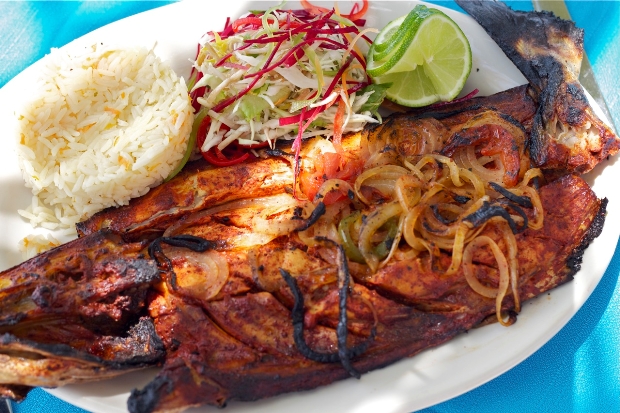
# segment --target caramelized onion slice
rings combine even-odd
[[[479,236],[469,243],[465,248],[463,254],[463,269],[465,277],[469,285],[474,291],[483,296],[489,298],[496,298],[496,311],[498,320],[502,325],[506,326],[510,324],[504,320],[501,313],[502,302],[508,289],[510,281],[510,270],[509,265],[504,254],[493,240],[487,236]],[[475,249],[487,245],[493,254],[498,266],[499,278],[499,284],[498,288],[494,288],[483,285],[475,276],[472,262]]]
[[[383,191],[388,192],[388,196],[393,190],[393,186],[398,178],[402,175],[410,173],[407,169],[403,167],[395,165],[383,165],[385,166],[380,166],[367,170],[358,176],[354,185],[354,191],[358,198],[366,205],[370,205],[370,201],[361,193],[361,186],[371,179],[381,183]],[[391,182],[392,188],[389,192],[389,186],[386,186],[384,181]]]
[[[166,248],[164,252],[173,264],[174,270],[176,274],[177,291],[183,294],[201,301],[208,301],[212,299],[217,295],[228,280],[229,276],[229,267],[227,262],[220,252],[213,251],[199,252],[188,251],[184,249],[174,247],[172,248]]]

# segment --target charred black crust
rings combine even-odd
[[[533,166],[540,166],[545,164],[547,160],[547,151],[548,143],[546,139],[545,140],[544,124],[541,111],[538,109],[535,115],[529,142],[529,150],[530,156]]]
[[[547,152],[549,144],[548,138],[546,132],[547,125],[554,115],[553,111],[558,100],[558,92],[564,79],[564,75],[560,64],[550,57],[539,59],[545,63],[540,65],[545,68],[546,86],[540,91],[539,98],[539,106],[536,111],[534,118],[531,132],[529,149],[532,162],[536,166],[544,165],[547,161]]]
[[[321,216],[325,214],[326,210],[325,204],[321,200],[312,212],[309,218],[302,223],[299,227],[294,230],[297,231],[304,231],[311,227],[315,223],[316,223]]]
[[[464,136],[457,132],[451,136],[451,137],[448,143],[439,153],[445,156],[451,156],[458,148],[463,147],[470,145],[472,138]]]
[[[457,219],[448,219],[442,215],[437,204],[434,204],[430,206],[430,207],[433,214],[438,221],[445,225],[449,225],[453,223]],[[426,220],[425,222],[424,220],[423,225],[427,226],[427,224]]]
[[[21,313],[10,314],[10,315],[0,317],[0,326],[11,326],[16,325],[27,317],[27,314],[23,313],[19,312]]]
[[[334,246],[338,249],[339,260],[338,265],[341,279],[339,283],[339,319],[336,331],[338,343],[338,351],[333,353],[323,353],[312,350],[305,341],[304,334],[304,297],[295,279],[289,272],[282,268],[279,269],[281,275],[289,287],[294,298],[294,305],[291,312],[295,343],[299,352],[305,357],[311,360],[323,363],[333,363],[339,361],[350,375],[359,379],[361,375],[351,364],[351,360],[365,352],[376,337],[376,325],[372,327],[370,335],[365,341],[355,347],[349,348],[347,344],[348,329],[347,302],[347,297],[349,293],[350,277],[348,262],[343,247],[331,240],[323,237],[316,237],[316,241]]]
[[[311,349],[306,342],[304,336],[304,300],[303,295],[296,281],[289,272],[282,268],[279,269],[279,270],[283,278],[289,287],[294,298],[294,306],[291,312],[293,328],[294,328],[294,340],[299,352],[305,357],[317,362],[326,363],[333,363],[339,361],[338,353],[323,353],[317,352]]]
[[[517,127],[522,131],[525,133],[527,133],[525,128],[522,123],[510,115],[502,113],[499,113],[499,116],[504,120]]]
[[[592,241],[601,234],[604,225],[606,214],[606,209],[608,202],[607,198],[603,198],[600,203],[600,207],[589,228],[579,246],[576,247],[567,259],[566,264],[570,271],[571,276],[580,270],[584,252]]]
[[[279,148],[275,148],[273,149],[268,149],[264,150],[265,154],[271,157],[279,157],[290,158],[294,157],[294,154],[289,153]]]
[[[443,120],[466,112],[475,111],[486,108],[489,109],[493,109],[483,105],[478,104],[474,104],[459,109],[451,110],[447,110],[427,111],[418,114],[414,113],[399,116],[406,116],[412,120],[420,119],[433,118],[439,120]]]
[[[109,264],[116,266],[120,269],[119,273],[132,278],[138,285],[147,284],[160,280],[160,274],[158,269],[154,262],[150,260],[129,260],[119,259],[109,262]]]
[[[563,159],[558,159],[549,135],[550,125],[558,121],[566,125],[577,127],[585,124],[589,106],[584,90],[576,80],[583,51],[584,32],[573,21],[561,19],[550,12],[528,12],[516,11],[499,1],[457,0],[455,1],[480,24],[524,75],[534,90],[538,106],[533,122],[528,148],[533,165],[550,169],[568,169],[574,172],[583,173],[590,169],[597,156],[591,155],[592,159],[576,167],[569,164],[569,155],[562,155]]]
[[[572,83],[568,83],[566,87],[567,93],[571,95],[574,99],[583,103],[584,104],[589,105],[589,103],[585,94],[582,87],[580,85]]]
[[[46,308],[50,306],[51,300],[53,294],[52,290],[48,285],[43,284],[37,286],[32,293],[31,297],[34,303],[40,308]]]
[[[217,248],[219,242],[216,242],[191,235],[176,235],[178,236],[165,237],[161,237],[154,240],[148,247],[149,256],[155,261],[159,263],[163,270],[170,274],[169,280],[170,284],[173,289],[177,289],[176,276],[172,264],[169,258],[166,257],[161,246],[162,243],[177,247],[189,249],[196,252],[203,252]],[[161,258],[161,262],[157,260]]]
[[[373,132],[377,130],[382,128],[385,125],[382,123],[368,123],[364,126],[364,130],[368,132]]]
[[[117,368],[132,367],[140,367],[154,365],[163,360],[165,356],[165,346],[157,334],[152,318],[142,317],[137,323],[129,329],[129,335],[127,338],[121,337],[117,337],[110,340],[107,344],[111,344],[114,348],[119,350],[115,354],[115,359],[111,364]]]
[[[483,224],[493,217],[501,217],[505,219],[514,234],[520,233],[525,230],[526,226],[518,227],[506,209],[499,205],[489,203],[486,200],[480,208],[464,218],[463,221],[469,222],[476,228]]]
[[[489,182],[489,186],[494,190],[499,193],[507,199],[515,203],[520,206],[527,208],[534,208],[530,198],[526,196],[519,196],[513,193],[494,182]]]
[[[451,193],[452,198],[458,203],[462,205],[463,204],[465,204],[471,200],[471,198],[466,196],[459,195],[455,193]]]
[[[169,393],[174,385],[170,378],[163,376],[157,376],[142,389],[133,389],[127,401],[127,406],[130,413],[149,413],[154,411],[160,399],[161,395]]]

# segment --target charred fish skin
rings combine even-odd
[[[608,157],[617,153],[620,148],[620,139],[594,112],[578,79],[583,55],[583,30],[576,27],[573,22],[561,19],[548,12],[527,12],[515,11],[503,3],[495,0],[486,1],[474,0],[456,0],[457,4],[473,17],[487,32],[525,76],[532,86],[539,105],[531,132],[529,151],[534,166],[552,170],[555,174],[572,173],[586,173]]]
[[[190,304],[169,292],[157,298],[151,305],[152,311],[160,313],[155,322],[168,347],[168,356],[162,370],[154,380],[143,389],[133,391],[128,401],[129,412],[136,413],[175,411],[206,404],[222,407],[232,400],[251,401],[293,391],[307,390],[349,377],[349,373],[338,363],[319,363],[305,358],[295,347],[290,312],[286,299],[276,298],[277,293],[261,292],[232,297],[210,303]],[[377,305],[381,324],[380,338],[364,355],[353,361],[355,368],[363,372],[382,367],[446,341],[480,322],[483,314],[435,314],[418,311],[392,302],[363,287],[358,287],[355,292],[376,303],[380,301],[385,305]],[[335,328],[317,324],[307,329],[306,336],[313,349],[323,352],[336,348]],[[166,333],[172,324],[175,329],[175,334]],[[359,341],[364,338],[356,335],[353,339]]]
[[[546,11],[532,12],[515,11],[503,2],[492,0],[456,0],[456,3],[475,19],[487,32],[523,74],[531,85],[540,93],[546,86],[550,76],[556,76],[555,70],[565,71],[569,80],[577,79],[579,75],[583,53],[583,30],[575,26],[574,22],[556,17],[553,13]],[[554,67],[556,63],[561,67]]]
[[[32,325],[44,320],[44,325],[52,325],[56,319],[66,327],[72,321],[90,320],[89,328],[107,334],[125,330],[125,323],[144,307],[148,286],[160,280],[160,273],[156,263],[143,255],[144,243],[125,243],[118,235],[108,231],[102,231],[87,239],[75,240],[46,252],[19,265],[0,273],[0,332],[11,330],[13,334],[34,340],[36,332],[28,328],[21,329],[20,325]],[[45,336],[35,339],[45,341]]]

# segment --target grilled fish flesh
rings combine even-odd
[[[617,153],[620,147],[620,139],[594,112],[578,80],[583,56],[583,30],[575,26],[574,22],[561,19],[546,11],[536,12],[515,11],[505,4],[495,0],[484,1],[476,0],[455,0],[458,4],[478,22],[524,75],[532,87],[538,107],[530,138],[529,150],[534,165],[559,172],[586,173],[609,156]]]

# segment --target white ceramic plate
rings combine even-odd
[[[359,380],[350,379],[311,391],[289,394],[253,403],[232,402],[226,412],[276,412],[295,411],[299,413],[321,410],[356,413],[367,412],[410,412],[444,401],[468,391],[496,377],[522,361],[537,350],[559,331],[578,310],[599,282],[613,254],[620,230],[620,195],[613,180],[620,172],[620,165],[614,159],[588,175],[588,179],[599,197],[608,197],[609,203],[607,221],[603,232],[586,252],[582,269],[572,282],[525,304],[518,322],[509,328],[493,325],[469,332],[439,347],[365,375]],[[222,30],[226,17],[236,17],[251,9],[264,9],[270,4],[227,0],[225,11],[206,2],[185,2],[159,8],[113,23],[74,41],[65,47],[78,48],[97,42],[112,44],[132,43],[149,46],[157,43],[156,52],[171,63],[175,70],[187,77],[197,41],[206,30]],[[20,74],[0,90],[0,124],[5,132],[0,157],[0,257],[0,269],[5,269],[22,261],[17,246],[19,240],[34,230],[16,214],[16,209],[28,206],[30,194],[23,184],[17,164],[12,137],[7,134],[15,124],[14,112],[22,100],[30,95],[41,61]],[[472,72],[463,93],[479,88],[481,95],[488,95],[525,83],[525,79],[481,28],[470,17],[445,9],[447,13],[459,24],[470,40],[473,54]],[[155,375],[155,371],[132,373],[110,381],[68,386],[51,391],[56,396],[90,411],[105,413],[126,411],[126,401],[130,389],[144,385]],[[391,20],[405,14],[414,6],[415,2],[378,2],[374,1],[367,16],[367,27],[382,27]],[[342,11],[352,6],[346,1],[338,1]],[[215,412],[216,408],[204,407],[198,411]],[[291,1],[286,7],[300,7]]]

